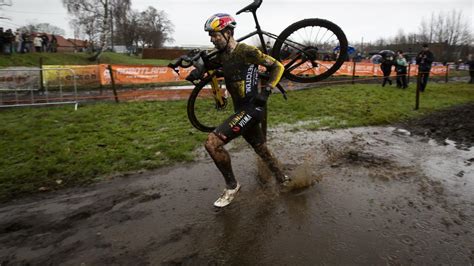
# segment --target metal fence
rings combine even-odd
[[[0,69],[0,108],[49,105],[55,105],[74,104],[76,110],[78,105],[77,92],[77,85],[74,77],[71,84],[66,86],[63,82],[62,73],[66,72],[73,77],[77,76],[72,68],[48,68],[47,71],[57,71],[57,80],[54,82],[43,82],[43,74],[46,69],[30,67],[17,67],[11,68]]]

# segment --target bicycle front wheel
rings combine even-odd
[[[193,126],[197,129],[204,132],[211,132],[221,123],[232,114],[234,109],[231,98],[225,97],[226,106],[218,106],[212,92],[211,85],[211,77],[204,79],[195,86],[188,100],[187,109],[188,118]],[[221,90],[225,90],[223,87]]]
[[[297,22],[286,28],[278,37],[274,45],[272,52],[272,56],[284,64],[285,68],[285,77],[292,81],[306,83],[319,81],[329,77],[339,69],[347,57],[348,44],[347,39],[343,31],[335,24],[329,21],[321,19],[306,19]]]

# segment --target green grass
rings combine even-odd
[[[43,65],[83,65],[96,64],[99,62],[91,62],[88,58],[92,55],[87,53],[28,53],[24,54],[0,55],[0,67],[26,66],[37,67],[39,66],[40,57],[43,58]],[[111,64],[120,64],[143,65],[151,65],[166,66],[170,60],[146,59],[142,59],[136,56],[130,56],[123,54],[108,52],[101,54],[100,63]]]
[[[428,83],[427,93],[420,93],[420,107],[419,111],[414,111],[415,103],[414,83],[410,84],[410,88],[406,90],[395,89],[394,87],[381,87],[380,85],[368,84],[344,85],[329,87],[323,89],[299,91],[293,92],[286,103],[280,95],[273,95],[269,119],[270,124],[291,123],[298,121],[308,121],[307,129],[317,129],[325,127],[337,128],[387,124],[394,123],[407,118],[431,112],[438,109],[469,101],[474,101],[474,87],[468,84],[438,83]]]
[[[178,162],[193,160],[193,150],[202,144],[207,134],[194,130],[186,118],[186,101],[159,102],[107,103],[83,105],[75,112],[72,106],[12,109],[0,110],[0,145],[1,149],[0,166],[0,202],[36,192],[42,187],[52,190],[89,183],[106,178],[115,174],[143,169],[152,169]],[[294,131],[302,128],[315,129],[326,127],[335,128],[389,124],[451,106],[474,101],[474,88],[467,84],[440,84],[430,83],[426,92],[421,95],[421,108],[418,112],[413,110],[415,98],[414,89],[402,90],[374,85],[344,85],[304,91],[288,92],[289,99],[286,103],[280,95],[273,95],[270,100],[269,126],[300,121],[309,121],[305,126],[295,127]]]

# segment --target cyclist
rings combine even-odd
[[[241,134],[268,166],[280,184],[287,187],[290,185],[290,179],[283,172],[278,161],[269,150],[265,143],[265,139],[259,123],[264,116],[264,107],[272,89],[277,85],[284,71],[283,65],[273,58],[263,53],[255,47],[237,42],[233,36],[236,21],[229,14],[219,13],[210,17],[205,24],[205,31],[209,32],[210,40],[218,51],[216,57],[211,59],[207,66],[208,69],[222,66],[226,87],[232,98],[234,106],[235,113],[228,118],[213,131],[208,136],[205,147],[224,177],[226,184],[226,188],[223,193],[213,204],[217,207],[224,207],[231,203],[241,186],[235,177],[232,169],[230,155],[223,146]],[[269,70],[270,78],[260,93],[258,91],[258,65],[264,66]]]

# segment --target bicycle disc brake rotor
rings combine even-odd
[[[310,61],[313,67],[317,67],[318,65],[318,63],[316,61],[318,57],[318,48],[309,46],[310,47],[305,47],[303,50],[303,55],[302,59],[305,61]]]

